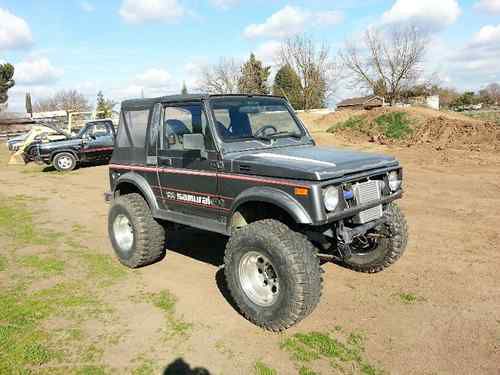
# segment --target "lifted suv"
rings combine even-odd
[[[109,172],[111,192],[105,195],[112,203],[109,213],[108,230],[113,247],[122,264],[134,268],[150,264],[162,258],[165,253],[166,228],[173,230],[180,224],[220,233],[229,236],[224,258],[226,282],[232,296],[244,316],[254,323],[268,330],[281,331],[295,324],[311,313],[319,302],[322,286],[320,257],[326,257],[356,271],[373,273],[380,271],[394,263],[404,252],[407,242],[407,225],[403,214],[393,201],[402,196],[402,169],[396,159],[386,156],[318,147],[287,101],[280,97],[232,95],[221,96],[188,95],[126,101],[122,103],[122,112]]]

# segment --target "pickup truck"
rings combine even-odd
[[[93,163],[105,161],[109,161],[114,148],[115,130],[111,120],[96,120],[88,122],[76,135],[67,135],[65,139],[54,141],[39,139],[28,146],[24,154],[24,159],[26,163],[34,161],[43,163],[54,166],[58,171],[64,172],[74,170],[79,164],[88,163]]]

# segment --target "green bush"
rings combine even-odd
[[[375,119],[375,122],[379,128],[387,138],[396,139],[404,139],[413,132],[412,128],[410,126],[410,121],[407,114],[403,112],[392,112],[380,116]]]
[[[334,133],[338,130],[352,129],[355,130],[361,130],[361,129],[365,123],[365,119],[363,117],[359,116],[351,116],[345,121],[338,124],[333,125],[326,130],[330,133]]]

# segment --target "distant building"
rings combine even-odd
[[[30,118],[23,113],[5,112],[0,112],[0,138],[3,138],[9,134],[14,134],[18,132],[22,132],[29,131],[34,123],[34,120]]]
[[[336,104],[336,106],[338,111],[347,109],[354,110],[363,110],[361,109],[369,110],[374,108],[381,107],[385,105],[385,101],[383,97],[373,95],[369,96],[361,97],[346,99]]]
[[[441,109],[440,108],[440,99],[439,95],[431,95],[429,96],[417,96],[408,98],[408,103],[406,104],[409,104],[413,106],[419,106],[417,105],[423,106],[437,110]]]

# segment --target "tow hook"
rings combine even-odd
[[[337,248],[341,259],[345,260],[349,259],[352,255],[350,245],[356,237],[366,234],[370,230],[386,222],[385,216],[380,218],[364,224],[353,227],[353,228],[345,226],[343,220],[339,222],[336,228],[337,242]]]

